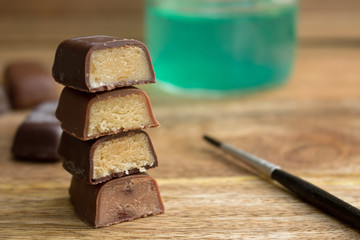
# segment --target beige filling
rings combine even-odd
[[[136,81],[149,80],[151,77],[150,69],[146,55],[143,49],[137,46],[126,45],[120,47],[97,50],[93,51],[90,57],[90,74],[89,79],[90,87],[94,88],[106,85],[111,85],[124,82],[138,80]]]
[[[122,137],[108,141],[102,143],[95,149],[93,157],[93,179],[96,179],[110,175],[113,173],[122,172],[126,172],[128,175],[128,170],[133,169],[139,169],[141,173],[146,171],[144,166],[148,165],[152,166],[155,162],[149,142],[147,136],[143,133],[137,133],[131,136]]]
[[[105,133],[116,132],[122,129],[126,131],[127,130],[141,129],[148,125],[152,125],[153,122],[150,116],[148,108],[147,101],[144,95],[140,94],[133,94],[120,97],[111,97],[105,100],[96,101],[91,105],[90,109],[88,131],[88,137],[99,134]]]

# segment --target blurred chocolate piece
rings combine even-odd
[[[5,70],[5,85],[10,101],[12,108],[16,109],[25,108],[30,108],[35,106],[45,101],[52,100],[56,100],[57,97],[55,84],[49,72],[48,72],[39,64],[35,62],[17,62],[8,65]]]
[[[76,137],[81,140],[88,140],[102,136],[114,134],[125,131],[141,129],[160,126],[154,117],[149,99],[145,92],[134,87],[123,88],[108,92],[104,92],[96,94],[77,91],[73,89],[65,87],[61,94],[58,107],[56,111],[56,117],[60,120],[62,129],[71,135]]]
[[[100,36],[91,36],[68,39],[60,43],[57,49],[52,72],[54,79],[61,84],[79,90],[89,92],[95,92],[107,90],[111,90],[115,88],[139,84],[154,83],[155,78],[153,69],[148,51],[144,44],[136,40],[98,35]]]
[[[1,114],[9,110],[9,104],[7,95],[3,88],[3,87],[0,83],[0,114]]]
[[[89,185],[73,177],[69,191],[71,200],[75,208],[76,215],[84,222],[94,228],[102,227],[111,225],[125,221],[128,221],[143,217],[164,213],[164,208],[156,181],[148,175],[142,174],[138,174],[117,178],[101,184],[95,185]]]
[[[58,102],[44,102],[34,109],[18,129],[13,143],[12,150],[13,155],[17,158],[35,161],[49,162],[60,160],[57,156],[57,150],[61,134],[60,122],[55,117],[55,110]]]
[[[71,174],[81,180],[90,184],[97,184],[113,178],[146,171],[146,169],[152,168],[157,166],[157,158],[150,139],[148,135],[144,131],[138,130],[136,131],[131,131],[87,141],[82,141],[64,132],[63,132],[60,143],[58,153],[63,162],[64,168]]]

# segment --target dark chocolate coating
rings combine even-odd
[[[137,174],[119,178],[117,178],[107,182],[96,185],[89,185],[73,177],[69,191],[71,201],[75,208],[75,213],[82,221],[94,228],[107,226],[126,221],[135,220],[133,219],[164,213],[164,206],[162,202],[158,186],[155,180],[146,174]]]
[[[144,166],[146,169],[153,168],[158,166],[157,157],[154,150],[150,139],[147,133],[138,129],[137,131],[130,131],[109,136],[104,137],[97,139],[86,141],[82,141],[70,135],[65,132],[63,132],[58,150],[58,154],[63,161],[63,165],[64,169],[77,178],[82,181],[91,184],[97,184],[109,180],[113,178],[125,176],[131,174],[139,173],[139,169],[129,169],[128,174],[124,172],[117,172],[102,178],[94,179],[93,176],[93,156],[94,152],[98,145],[102,143],[110,140],[134,135],[135,134],[145,134],[148,140],[153,156],[155,160],[154,164],[151,167],[150,165]]]
[[[1,114],[9,110],[10,106],[9,105],[8,98],[6,92],[5,92],[3,87],[0,83],[0,114]]]
[[[35,161],[49,162],[58,161],[57,150],[60,138],[61,132],[60,124],[54,115],[57,104],[57,102],[45,102],[37,107],[18,128],[12,147],[12,153],[17,158]]]
[[[44,67],[39,64],[35,62],[15,62],[8,65],[5,69],[5,74],[4,78],[5,82],[5,86],[7,91],[12,108],[17,109],[26,108],[30,108],[35,106],[45,101],[53,100],[57,100],[57,94],[55,84],[50,74]]]
[[[110,132],[100,134],[91,136],[87,136],[88,125],[89,121],[89,113],[91,105],[96,101],[100,101],[109,98],[113,98],[120,97],[133,94],[140,94],[144,95],[147,101],[148,110],[150,115],[152,119],[152,124],[143,127],[145,128],[156,127],[160,126],[156,120],[153,114],[151,105],[148,97],[145,92],[137,88],[131,87],[123,88],[108,92],[97,93],[89,93],[77,91],[71,88],[65,87],[62,92],[60,98],[58,107],[56,111],[56,117],[60,120],[62,129],[71,135],[83,141],[92,139],[107,135],[116,134],[116,133],[131,130],[136,130],[141,128],[133,129],[123,129],[120,125],[118,130]]]
[[[116,88],[141,84],[151,83],[155,83],[155,77],[150,57],[147,48],[142,42],[136,40],[107,36],[99,35],[97,36],[80,37],[64,40],[58,47],[55,56],[52,72],[54,79],[59,83],[65,86],[73,88],[81,91],[94,92],[109,90]],[[89,77],[90,59],[91,53],[95,50],[125,46],[127,45],[135,45],[143,49],[147,58],[152,77],[148,80],[138,81],[134,80],[126,83],[119,83],[116,85],[108,85],[95,88],[91,88],[89,82]]]

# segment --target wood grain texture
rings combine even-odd
[[[200,99],[175,97],[167,95],[154,86],[147,89],[153,102],[154,111],[162,127],[148,131],[158,155],[160,167],[148,172],[158,180],[166,209],[166,214],[96,230],[90,229],[75,216],[68,198],[69,174],[61,168],[61,164],[36,164],[12,160],[9,150],[16,129],[28,112],[19,111],[0,116],[0,166],[0,193],[0,238],[9,239],[92,239],[100,236],[105,239],[149,238],[154,239],[190,238],[199,239],[327,239],[355,239],[360,236],[358,232],[297,199],[284,190],[256,177],[248,170],[240,166],[229,157],[201,140],[202,134],[207,133],[229,143],[272,161],[287,170],[308,180],[359,208],[360,200],[358,194],[360,187],[360,97],[358,75],[359,50],[338,49],[331,52],[332,58],[326,56],[331,53],[320,49],[300,49],[298,62],[292,79],[286,86],[252,95],[220,99]]]
[[[156,116],[162,126],[148,131],[151,137],[159,158],[159,167],[148,172],[158,181],[166,209],[166,214],[124,223],[101,229],[90,229],[75,216],[67,194],[71,176],[62,168],[60,163],[46,164],[23,162],[13,159],[10,153],[11,144],[17,128],[29,111],[15,111],[0,116],[0,239],[246,239],[360,239],[360,233],[297,199],[283,189],[253,175],[251,171],[238,164],[234,159],[202,141],[201,137],[205,133],[264,158],[334,194],[360,209],[360,91],[359,0],[346,0],[340,5],[338,1],[315,1],[303,0],[301,4],[300,27],[300,46],[294,72],[289,82],[281,87],[248,95],[211,99],[176,96],[164,92],[159,84],[145,87],[151,98]],[[98,1],[92,0],[82,9],[82,1],[23,1],[0,1],[0,68],[15,59],[37,59],[50,69],[58,41],[72,36],[103,33],[113,35],[125,34],[129,37],[143,38],[141,13],[142,1],[123,1],[105,0],[98,6]]]
[[[278,188],[251,176],[224,178],[200,178],[158,179],[167,210],[166,214],[124,223],[101,229],[91,229],[76,218],[68,198],[67,190],[68,184],[50,181],[36,184],[27,183],[20,186],[14,184],[2,185],[1,189],[5,194],[2,201],[12,202],[2,212],[1,226],[6,228],[2,230],[2,237],[12,239],[27,239],[32,236],[36,239],[92,239],[101,237],[103,239],[185,239],[278,239],[358,239],[358,233],[339,222],[319,212],[312,207],[304,204],[284,191]],[[356,199],[358,194],[353,190],[360,190],[348,184],[349,178],[340,183],[334,183],[332,178],[322,178],[321,182],[309,179],[340,196],[343,191],[349,192],[345,199],[349,201]]]

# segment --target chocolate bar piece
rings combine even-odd
[[[68,39],[60,43],[57,49],[52,72],[55,80],[61,84],[79,90],[89,92],[97,92],[127,86],[131,86],[136,84],[155,83],[155,78],[153,69],[148,51],[144,44],[137,40],[106,36],[98,35],[100,36],[91,36]]]
[[[3,87],[0,83],[0,114],[1,114],[9,110],[9,104],[7,95],[3,88]]]
[[[75,213],[82,221],[95,228],[107,226],[126,221],[128,221],[143,217],[164,213],[164,208],[156,181],[146,174],[137,174],[119,178],[117,178],[107,182],[96,185],[89,185],[73,177],[69,191],[71,200],[75,208]]]
[[[115,177],[121,177],[127,175],[146,171],[146,169],[153,168],[158,165],[156,156],[149,136],[144,131],[138,130],[136,131],[131,131],[87,141],[82,141],[64,132],[63,132],[60,143],[58,153],[63,161],[63,167],[72,175],[85,182],[92,184],[97,184],[108,180]]]
[[[5,85],[10,101],[12,108],[16,109],[25,108],[30,108],[35,106],[45,101],[53,100],[57,100],[57,94],[55,84],[49,72],[45,69],[39,64],[35,62],[17,62],[8,65],[5,70]]]
[[[61,134],[60,122],[55,117],[55,110],[58,102],[51,101],[40,104],[37,108],[34,109],[18,129],[12,146],[12,152],[15,157],[28,160],[48,162],[60,160],[57,156],[57,150]]]
[[[134,130],[160,126],[154,117],[149,99],[145,92],[134,87],[123,88],[108,92],[104,92],[96,94],[77,91],[73,89],[65,87],[61,94],[56,115],[59,120],[64,131],[82,140],[88,140],[102,136],[114,134],[125,131]]]

